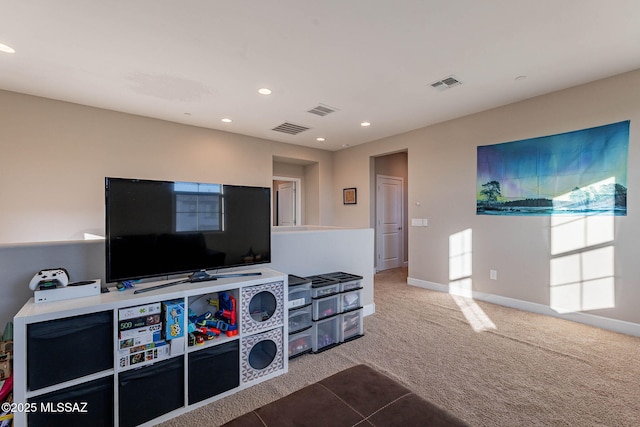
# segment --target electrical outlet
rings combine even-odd
[[[493,280],[497,280],[497,270],[490,270],[490,279]]]

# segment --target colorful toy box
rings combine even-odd
[[[167,359],[170,355],[170,348],[165,341],[160,341],[119,351],[119,364],[120,368],[124,368],[135,365],[140,365],[149,364],[158,360]]]
[[[139,328],[144,328],[142,327],[158,324],[161,322],[161,316],[158,312],[158,314],[150,314],[146,316],[128,319],[120,319],[118,326],[119,331],[121,331]]]
[[[161,303],[153,303],[151,304],[143,305],[132,307],[120,309],[119,308],[118,319],[121,320],[136,318],[141,317],[153,314],[159,314],[161,310]]]
[[[160,341],[162,338],[160,329],[158,331],[151,333],[139,335],[131,338],[119,339],[119,349],[121,350],[141,345],[152,343],[156,341]]]
[[[184,300],[178,299],[179,300],[166,301],[162,302],[162,316],[164,323],[163,333],[164,337],[167,341],[184,336],[185,315]]]
[[[127,330],[119,331],[119,337],[121,340],[138,337],[138,336],[151,334],[155,332],[163,330],[163,326],[161,323]]]

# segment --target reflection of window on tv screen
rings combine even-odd
[[[270,202],[270,189],[266,187],[253,187],[228,185],[106,178],[106,266],[108,282],[147,277],[152,277],[270,262]]]
[[[223,200],[222,187],[220,184],[174,183],[175,199],[175,229],[178,232],[193,231],[221,231],[223,222]]]

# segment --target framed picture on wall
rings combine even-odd
[[[343,189],[343,204],[347,205],[348,204],[357,204],[357,189],[355,188],[347,188]]]

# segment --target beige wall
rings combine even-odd
[[[408,218],[429,218],[429,227],[409,227],[409,278],[442,285],[449,284],[449,237],[470,228],[473,238],[473,265],[472,284],[475,291],[548,306],[550,301],[551,221],[549,217],[492,217],[475,215],[476,146],[491,144],[576,130],[631,119],[628,185],[628,217],[615,217],[615,307],[586,311],[591,314],[640,324],[640,289],[635,278],[640,277],[640,264],[636,261],[637,243],[640,239],[640,217],[637,212],[638,166],[640,162],[640,70],[611,78],[332,153],[238,135],[182,125],[19,94],[0,91],[0,244],[78,239],[86,232],[102,233],[104,229],[104,176],[204,181],[271,186],[274,157],[305,161],[305,187],[317,188],[317,193],[306,199],[307,224],[371,227],[373,157],[406,150],[408,154]],[[342,205],[342,188],[358,187],[358,205]],[[490,269],[498,270],[498,281],[489,280]]]
[[[331,225],[333,210],[330,197],[332,178],[332,156],[330,152],[136,116],[4,91],[0,91],[0,223],[0,244],[9,243],[80,240],[86,232],[104,234],[104,180],[105,176],[227,183],[246,185],[272,186],[273,156],[283,157],[316,164],[315,192],[312,216],[318,225]]]
[[[640,296],[640,265],[637,261],[637,246],[640,239],[640,216],[638,209],[640,150],[640,70],[558,92],[336,152],[334,156],[334,185],[335,225],[365,227],[370,225],[371,171],[370,157],[404,150],[408,150],[408,217],[429,218],[429,227],[409,227],[409,277],[415,280],[445,285],[449,285],[449,237],[456,233],[471,228],[473,242],[472,285],[474,291],[548,306],[550,302],[551,222],[550,217],[492,217],[475,215],[476,170],[476,146],[499,143],[572,131],[631,119],[628,184],[628,217],[614,217],[615,237],[613,242],[615,261],[615,307],[588,311],[586,313],[640,324],[640,311],[637,306]],[[342,206],[340,188],[358,186],[358,206]],[[490,269],[498,270],[498,280],[489,280]]]

